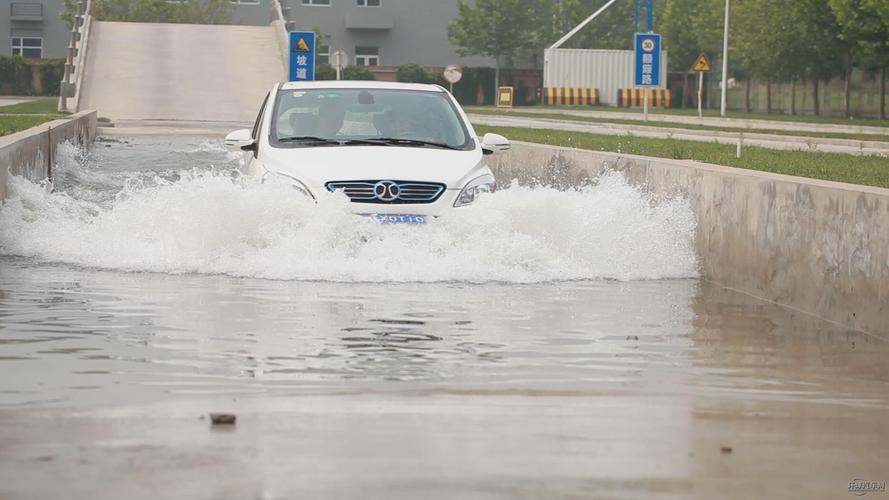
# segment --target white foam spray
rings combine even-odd
[[[615,172],[604,176],[593,186],[563,192],[552,188],[511,186],[479,200],[475,206],[441,217],[424,226],[387,225],[349,213],[345,197],[317,205],[286,186],[254,183],[221,170],[193,170],[170,175],[134,174],[113,197],[87,196],[84,187],[53,193],[43,186],[18,178],[10,179],[10,197],[0,209],[0,253],[95,268],[168,273],[201,273],[288,280],[529,282],[604,279],[631,280],[696,277],[697,263],[693,242],[695,219],[688,203],[681,199],[655,202]]]

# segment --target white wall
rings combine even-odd
[[[544,56],[544,87],[562,87],[597,88],[601,104],[617,105],[618,89],[633,88],[634,64],[634,52],[627,50],[558,49],[546,49]],[[667,70],[667,53],[663,51],[661,61],[661,88],[666,88]]]

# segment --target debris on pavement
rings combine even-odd
[[[225,413],[210,413],[210,418],[213,425],[234,425],[237,418],[235,414]]]

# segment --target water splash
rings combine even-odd
[[[102,197],[87,189],[90,172],[66,173],[77,187],[56,193],[20,178],[10,179],[10,197],[0,211],[0,253],[95,268],[168,273],[201,273],[288,280],[361,281],[409,281],[530,282],[603,279],[634,280],[694,277],[698,273],[693,241],[696,220],[688,203],[681,199],[655,202],[615,172],[602,176],[594,186],[565,191],[544,187],[512,186],[481,199],[475,206],[446,215],[422,227],[385,225],[351,214],[344,196],[317,205],[284,186],[256,183],[232,174],[231,169],[193,169],[180,172],[131,172],[116,190]],[[99,169],[91,179],[106,187],[113,182]],[[82,167],[61,165],[63,172]]]

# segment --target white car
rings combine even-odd
[[[350,209],[356,213],[374,216],[383,222],[422,223],[432,216],[471,205],[481,193],[494,191],[496,181],[483,156],[510,149],[509,141],[498,134],[486,134],[481,140],[477,137],[463,110],[450,93],[436,85],[357,81],[278,82],[270,91],[263,104],[253,128],[234,131],[224,139],[227,149],[247,152],[246,174],[267,182],[285,182],[319,202],[323,193],[340,190],[351,199]]]

